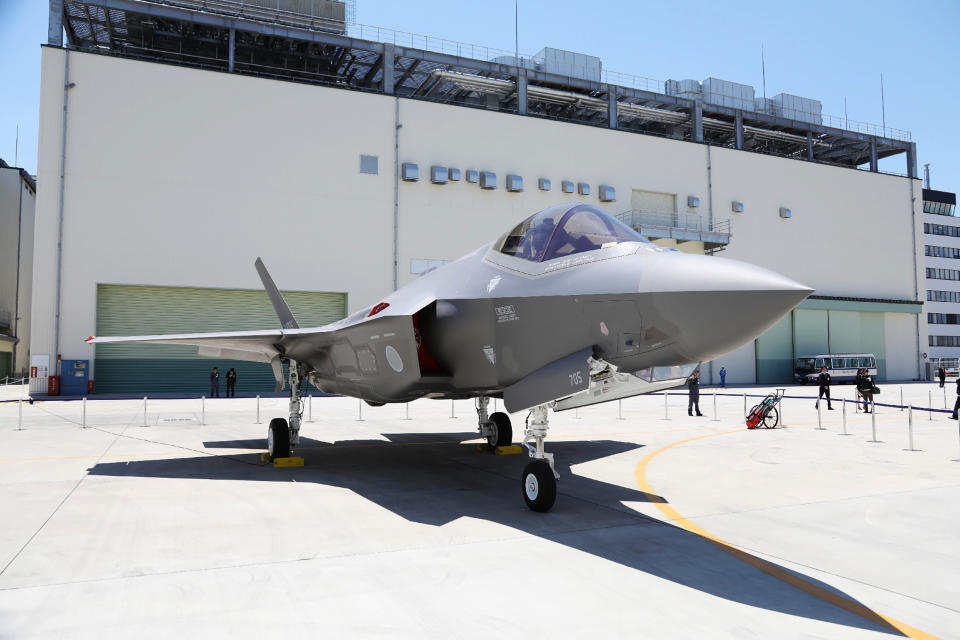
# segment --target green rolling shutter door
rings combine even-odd
[[[100,285],[97,289],[96,336],[165,334],[270,329],[279,329],[279,321],[264,290],[255,290],[117,285]],[[232,367],[237,371],[237,394],[272,394],[274,384],[270,364],[198,357],[194,346],[131,344],[96,344],[93,375],[96,393],[197,395],[210,395],[209,373],[215,365],[221,372],[220,393],[226,393],[226,372]],[[346,315],[346,294],[322,292],[283,292],[284,297],[301,327],[320,326],[340,319]]]

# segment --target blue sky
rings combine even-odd
[[[930,162],[933,187],[954,192],[960,189],[960,129],[954,114],[960,101],[958,42],[960,38],[960,0],[926,0],[922,3],[879,1],[809,1],[804,3],[675,1],[647,2],[628,0],[591,2],[519,0],[519,46],[521,53],[533,54],[545,45],[600,56],[605,69],[659,79],[716,77],[752,85],[761,94],[761,45],[765,51],[767,96],[785,92],[821,100],[824,114],[843,116],[845,97],[849,119],[881,124],[880,74],[885,78],[886,125],[911,131],[918,146],[919,169]],[[13,164],[16,127],[20,126],[19,164],[34,173],[36,167],[40,45],[46,38],[47,1],[39,0],[0,0],[0,157]],[[474,3],[445,0],[356,0],[357,22],[508,50],[514,49],[514,0],[496,0]],[[906,159],[900,156],[881,162],[883,169],[904,172]]]

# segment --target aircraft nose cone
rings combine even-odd
[[[648,283],[649,291],[656,291],[653,297],[656,310],[676,324],[676,348],[688,361],[709,360],[729,352],[758,337],[813,292],[810,288],[773,271],[738,261],[709,256],[673,254],[669,260],[663,260],[648,276],[658,280],[659,284]]]

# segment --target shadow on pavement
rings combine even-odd
[[[860,616],[840,608],[773,577],[728,554],[707,539],[676,526],[638,513],[625,503],[666,502],[662,497],[576,474],[571,467],[640,449],[644,445],[610,440],[549,442],[560,474],[557,503],[546,515],[528,510],[521,496],[521,471],[528,461],[527,455],[495,456],[463,441],[477,439],[476,432],[437,434],[384,434],[387,440],[325,442],[303,438],[295,454],[305,457],[305,468],[279,469],[260,463],[259,454],[249,453],[96,464],[90,475],[279,482],[310,482],[347,489],[409,521],[439,527],[465,516],[494,522],[726,600],[786,614],[852,627],[903,635],[877,615]],[[265,439],[204,442],[209,449],[264,449]],[[803,580],[854,602],[853,598],[826,584],[802,575]],[[638,606],[642,606],[642,594],[638,594]]]

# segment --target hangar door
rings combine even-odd
[[[266,329],[279,329],[279,321],[264,290],[256,290],[117,285],[100,284],[97,288],[96,336],[141,335]],[[93,375],[96,393],[166,394],[199,396],[209,394],[209,375],[214,365],[221,371],[220,390],[222,396],[226,389],[226,372],[232,367],[237,371],[237,394],[268,394],[273,392],[274,382],[270,364],[198,357],[195,346],[132,344],[99,344],[95,346]],[[301,327],[320,326],[343,318],[346,314],[346,294],[323,292],[284,292],[283,295]]]

